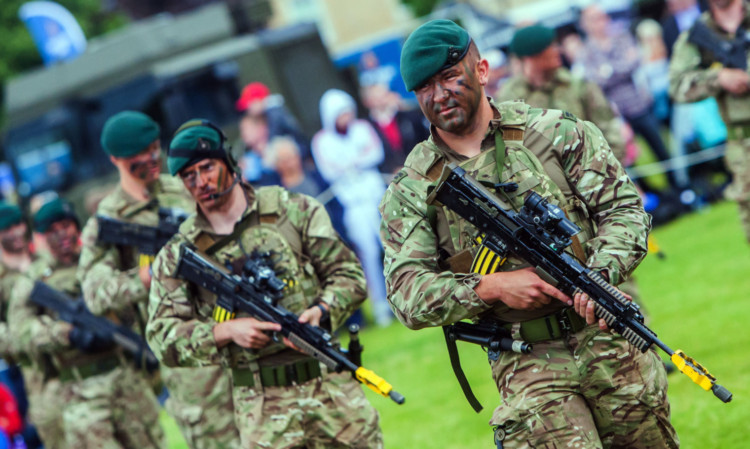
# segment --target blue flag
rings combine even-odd
[[[32,36],[45,64],[49,65],[59,62],[74,59],[85,51],[86,45],[86,39],[75,17],[65,8],[57,3],[49,1],[32,1],[22,5],[19,11],[19,16]]]

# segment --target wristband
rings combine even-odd
[[[314,304],[321,310],[322,314],[320,320],[321,323],[329,318],[330,314],[329,312],[324,305],[321,302]]]

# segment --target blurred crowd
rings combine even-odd
[[[523,99],[534,106],[569,110],[583,119],[592,121],[602,130],[613,149],[643,192],[646,207],[658,224],[719,197],[728,180],[724,177],[720,182],[709,181],[717,171],[726,174],[720,160],[705,164],[692,166],[684,156],[721,145],[727,139],[727,131],[721,119],[716,102],[713,98],[689,104],[674,104],[669,94],[669,69],[672,47],[680,33],[689,29],[707,7],[706,3],[695,0],[668,0],[665,15],[658,21],[651,17],[611,16],[595,3],[581,10],[578,22],[555,30],[543,27],[533,30],[538,46],[529,49],[529,35],[525,35],[519,52],[512,42],[507,52],[509,63],[497,68],[509,76],[498,77],[494,88],[496,100]],[[549,92],[561,86],[564,91],[555,93],[552,103],[533,104],[534,92]],[[657,176],[644,177],[633,165],[638,161],[662,162],[649,172]],[[574,105],[581,103],[583,107],[577,112]],[[545,29],[550,36],[539,37]],[[527,88],[519,91],[519,84]]]

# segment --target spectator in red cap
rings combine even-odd
[[[304,160],[311,160],[309,148],[309,140],[302,132],[296,119],[284,106],[283,96],[276,94],[272,94],[267,86],[259,82],[252,82],[243,88],[240,98],[236,101],[236,109],[243,114],[239,124],[240,134],[245,153],[239,158],[239,164],[246,180],[256,185],[279,184],[280,180],[273,168],[264,164],[264,155],[269,142],[276,137],[290,137],[297,143]]]
[[[23,426],[21,417],[18,408],[16,400],[9,390],[4,385],[0,384],[0,434],[4,434],[9,440],[21,431]]]

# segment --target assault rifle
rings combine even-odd
[[[218,320],[233,319],[237,311],[242,311],[262,321],[279,323],[281,327],[280,333],[304,353],[322,362],[329,370],[340,372],[345,370],[351,372],[354,378],[382,396],[389,397],[398,404],[402,404],[405,398],[393,389],[391,385],[372,371],[364,368],[350,359],[333,340],[331,335],[322,328],[298,322],[298,316],[276,304],[282,295],[285,284],[276,275],[263,256],[255,254],[246,261],[243,268],[243,276],[233,275],[225,268],[199,254],[187,245],[182,245],[176,275],[217,295],[216,311],[221,310],[222,317],[213,316]]]
[[[94,315],[87,308],[82,298],[73,299],[40,281],[36,281],[30,295],[30,300],[37,305],[55,311],[60,319],[81,328],[93,333],[98,338],[104,341],[110,340],[123,349],[126,355],[132,358],[138,368],[145,368],[149,373],[158,369],[159,364],[157,359],[141,336],[125,326],[115,324],[105,318]]]
[[[711,52],[719,63],[726,67],[747,70],[747,50],[750,43],[750,38],[749,33],[740,28],[737,32],[735,39],[731,40],[724,39],[712,30],[704,23],[700,21],[696,21],[689,31],[688,37],[688,41],[705,50]]]
[[[518,213],[505,209],[495,195],[455,164],[448,164],[444,169],[440,182],[430,194],[428,203],[439,203],[447,207],[469,222],[484,234],[483,242],[489,249],[502,256],[510,253],[535,267],[537,272],[542,278],[570,296],[580,291],[584,293],[595,302],[595,315],[604,319],[608,326],[642,352],[655,345],[668,354],[677,368],[705,390],[711,390],[715,396],[724,402],[732,400],[732,393],[717,383],[715,378],[703,366],[680,350],[674,351],[657,338],[656,334],[644,324],[644,319],[637,305],[630,301],[599,274],[578,262],[574,257],[564,251],[571,243],[571,237],[581,230],[566,218],[564,212],[557,206],[550,204],[535,192],[530,192]]]
[[[159,222],[157,226],[151,226],[127,222],[100,215],[96,216],[98,223],[98,241],[102,243],[135,247],[141,255],[154,257],[178,230],[180,225],[187,216],[184,212],[172,209],[160,208],[158,212],[159,216]]]

